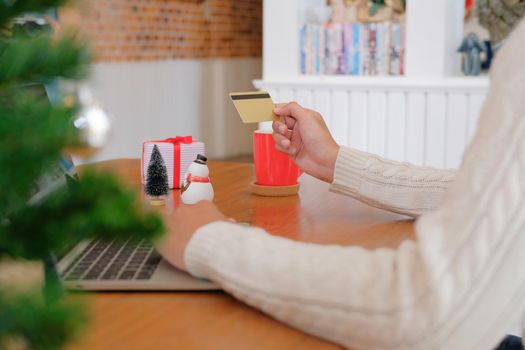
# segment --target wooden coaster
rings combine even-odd
[[[252,193],[257,195],[274,197],[295,195],[298,193],[300,186],[299,182],[298,184],[287,186],[267,186],[259,185],[254,181],[250,182],[250,186]]]

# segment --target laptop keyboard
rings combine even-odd
[[[85,249],[79,254],[62,274],[62,277],[67,280],[146,280],[150,278],[159,264],[162,258],[154,249],[150,242],[143,240],[138,242],[134,241],[123,242],[91,241]]]

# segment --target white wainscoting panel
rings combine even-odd
[[[387,158],[398,161],[405,161],[405,146],[406,129],[405,131],[406,123],[406,110],[407,98],[405,94],[401,92],[392,92],[388,94],[387,108],[388,114],[387,124],[386,155]]]
[[[405,130],[406,134],[405,141],[405,160],[411,163],[421,165],[425,164],[425,131],[426,97],[426,93],[422,92],[408,92],[407,97],[406,123]]]
[[[475,132],[479,113],[488,90],[489,81],[485,78],[444,78],[428,80],[403,78],[333,77],[300,77],[281,81],[273,80],[269,81],[261,80],[253,81],[257,88],[268,91],[275,103],[297,102],[305,107],[316,110],[322,114],[334,138],[338,143],[376,154],[392,160],[409,162],[414,164],[444,168],[457,168],[461,162],[464,151]]]
[[[297,89],[296,92],[296,99],[297,101],[301,101],[301,104],[306,108],[312,109],[314,108],[313,97],[313,90],[307,89]]]
[[[331,125],[331,102],[330,95],[331,97],[331,92],[327,90],[318,90],[313,95],[313,108],[320,113],[323,117],[327,125]]]
[[[468,95],[468,122],[467,141],[470,142],[476,130],[477,122],[479,114],[486,96],[486,94],[474,93]]]
[[[349,124],[347,128],[349,135],[348,146],[363,150],[367,150],[368,138],[368,121],[367,117],[368,113],[368,93],[363,91],[356,91],[354,92],[349,92],[350,96],[350,110],[348,115],[346,116],[349,120]]]
[[[349,122],[347,117],[349,114],[349,101],[350,101],[348,92],[343,90],[337,90],[332,93],[331,105],[334,112],[331,116],[329,127],[335,140],[338,144],[348,144],[348,128]]]
[[[445,156],[444,152],[445,148],[445,136],[446,106],[447,103],[446,94],[438,92],[432,92],[427,94],[426,103],[425,128],[425,157],[424,155],[425,165],[436,167],[445,167],[444,160]]]
[[[468,127],[469,118],[468,111],[468,98],[465,97],[465,94],[459,93],[452,93],[448,95],[446,130],[447,138],[445,144],[446,149],[445,154],[445,163],[450,165],[452,167],[458,167],[461,162],[461,154],[457,150],[465,149],[469,140]]]

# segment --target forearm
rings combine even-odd
[[[525,263],[500,258],[508,250],[490,251],[489,246],[500,246],[504,241],[501,229],[496,240],[484,230],[478,231],[471,224],[478,219],[458,219],[462,214],[448,211],[435,213],[417,224],[418,242],[406,241],[396,250],[382,249],[370,251],[358,247],[324,246],[297,242],[273,236],[258,228],[248,228],[225,222],[210,224],[199,229],[188,245],[185,256],[186,267],[191,274],[215,281],[228,293],[275,318],[304,331],[355,349],[491,349],[525,307],[524,281],[509,273]],[[512,255],[519,254],[525,246],[525,238],[510,245]],[[455,231],[465,223],[468,230]],[[445,226],[442,219],[450,220]],[[525,268],[519,267],[520,271],[525,273]]]
[[[405,241],[397,250],[384,249],[368,251],[358,247],[324,246],[296,242],[268,235],[261,229],[241,227],[230,223],[212,223],[200,229],[193,238],[186,251],[185,259],[187,268],[193,275],[213,280],[229,293],[248,304],[261,310],[275,318],[304,331],[338,343],[353,349],[470,349],[478,334],[475,328],[486,324],[491,320],[469,316],[482,309],[481,299],[467,298],[480,291],[481,283],[475,281],[475,275],[466,271],[465,260],[442,269],[443,263],[452,261],[448,258],[460,252],[455,249],[446,250],[437,262],[433,260],[443,247],[439,244],[422,249],[419,243]],[[456,337],[450,337],[450,333],[466,325],[471,331],[463,331]],[[429,256],[423,259],[421,253],[423,249]],[[473,247],[467,247],[466,257]],[[502,288],[494,286],[495,291]]]
[[[417,273],[413,269],[422,267],[412,241],[401,246],[403,259],[398,258],[396,251],[384,249],[371,252],[358,247],[324,246],[297,242],[273,236],[258,228],[248,228],[228,223],[213,223],[200,229],[189,244],[185,256],[186,266],[193,275],[210,279],[218,283],[232,295],[278,319],[304,331],[356,349],[392,349],[395,342],[408,342],[409,333],[403,320],[413,318],[413,311],[402,311],[403,305],[422,293],[426,275]],[[412,276],[421,276],[417,281],[412,281]],[[408,283],[399,284],[400,280]]]
[[[419,167],[406,163],[390,161],[368,153],[345,147],[341,147],[337,159],[334,174],[334,180],[331,187],[332,191],[348,195],[376,207],[411,216],[417,216],[434,210],[441,204],[444,193],[447,191],[455,176],[455,170],[442,170],[426,167]]]

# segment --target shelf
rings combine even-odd
[[[256,88],[261,89],[273,88],[312,89],[310,88],[335,90],[352,88],[354,90],[361,90],[370,91],[387,89],[393,91],[397,90],[402,91],[440,91],[477,93],[476,92],[485,94],[489,86],[489,80],[487,76],[471,77],[446,77],[442,78],[398,77],[394,76],[390,77],[364,76],[324,76],[294,76],[283,78],[275,79],[254,80],[253,83]]]
[[[464,2],[460,1],[416,1],[407,1],[404,72],[406,77],[439,77],[458,76],[460,72],[460,56],[456,51],[460,44],[463,36]],[[263,80],[268,81],[279,81],[284,77],[298,74],[300,70],[299,49],[299,28],[303,22],[300,16],[300,9],[311,0],[264,0],[263,37]],[[307,78],[302,83],[307,84],[327,81],[339,84],[340,77],[329,77],[328,81],[321,77]],[[449,82],[445,80],[437,82],[438,85],[445,84],[461,89],[464,83]],[[373,86],[377,84],[368,78],[356,83],[357,88],[363,84]],[[421,84],[414,80],[408,80],[404,83],[408,89],[413,84]],[[379,84],[390,84],[379,78]],[[347,76],[341,84],[349,84]],[[294,78],[297,83],[302,81]],[[488,83],[481,83],[486,87]],[[477,82],[471,85],[478,86]]]

